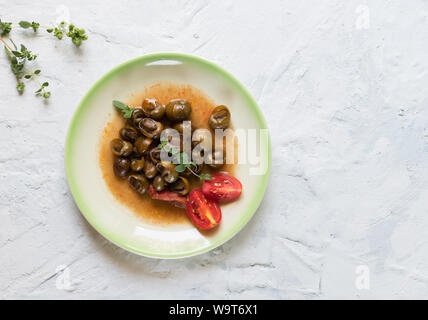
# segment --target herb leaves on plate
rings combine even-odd
[[[114,100],[113,103],[114,106],[121,111],[123,117],[127,119],[131,118],[134,108],[131,108],[123,103],[117,100]]]

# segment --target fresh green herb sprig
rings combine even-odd
[[[20,27],[24,29],[32,28],[34,32],[38,32],[37,31],[40,26],[40,24],[34,21],[30,23],[31,22],[25,21],[20,21],[19,24]]]
[[[11,32],[12,28],[12,23],[10,22],[2,22],[0,18],[0,36],[5,36],[7,35]]]
[[[69,26],[69,30],[66,35],[71,38],[72,42],[77,46],[80,46],[82,42],[82,41],[87,40],[88,37],[87,36],[84,29],[80,29],[75,27],[74,25],[70,24]]]
[[[48,91],[46,91],[46,87],[50,86],[48,82],[45,82],[41,84],[39,89],[35,92],[37,95],[41,96],[46,99],[48,99],[51,95],[52,94]]]
[[[70,37],[72,41],[76,46],[80,46],[82,42],[83,41],[88,39],[87,34],[86,36],[85,31],[86,30],[77,28],[72,24],[71,23],[68,27],[68,31],[65,30],[67,30],[65,22],[61,22],[58,27],[52,28],[48,28],[47,31],[49,33],[53,33],[54,36],[60,40],[62,40],[65,34],[69,39]]]
[[[40,74],[41,70],[38,69],[33,72],[29,74],[27,74],[23,77],[26,79],[31,79],[36,76]]]
[[[46,31],[49,33],[53,33],[53,34],[57,39],[62,40],[63,38],[65,28],[66,24],[65,22],[61,22],[59,25],[54,28],[48,28]]]
[[[64,34],[65,35],[70,38],[73,44],[79,47],[83,41],[88,39],[84,29],[77,28],[72,24],[67,25],[67,23],[63,22],[52,28],[40,26],[40,23],[33,21],[31,22],[23,20],[19,21],[18,26],[14,26],[11,22],[4,22],[0,20],[0,41],[3,42],[5,50],[11,64],[11,69],[17,80],[16,90],[21,94],[24,92],[25,86],[24,79],[35,79],[39,85],[39,89],[35,91],[36,95],[41,96],[47,99],[51,96],[50,92],[45,89],[49,86],[48,82],[40,83],[36,78],[41,72],[39,69],[34,71],[29,70],[26,66],[26,62],[33,61],[38,57],[21,44],[20,50],[18,50],[12,39],[8,38],[13,47],[7,43],[5,37],[9,35],[13,28],[18,27],[25,29],[32,29],[35,34],[39,28],[44,28],[49,33],[53,33],[54,36],[60,40],[63,39]]]
[[[17,81],[17,85],[16,88],[19,93],[23,93],[25,88],[25,84],[22,79],[31,79],[36,76],[40,74],[41,71],[38,69],[34,71],[28,70],[25,66],[27,61],[33,61],[38,57],[30,51],[23,45],[21,45],[19,51],[17,47],[12,41],[14,48],[9,47],[5,45],[4,48],[7,55],[10,61],[11,65],[11,69]],[[36,95],[42,91],[43,91],[42,96],[45,98],[49,98],[50,92],[45,91],[44,88],[48,86],[46,81],[43,86],[41,91],[36,91]]]
[[[183,172],[187,169],[194,175],[200,179],[201,181],[206,180],[213,180],[210,174],[203,173],[199,174],[194,171],[197,166],[196,162],[190,161],[188,154],[184,152],[180,152],[177,148],[170,146],[166,138],[161,137],[161,141],[158,147],[161,151],[162,149],[166,152],[170,153],[174,156],[174,160],[178,163],[175,167],[175,171],[179,173]]]
[[[161,136],[160,139],[160,144],[158,145],[158,149],[161,150],[163,149],[163,151],[167,152],[173,155],[175,155],[179,154],[179,150],[169,144],[167,139],[166,138]]]
[[[84,41],[88,39],[85,29],[80,29],[76,27],[72,24],[67,25],[67,23],[63,21],[54,27],[44,27],[48,33],[52,33],[54,37],[60,40],[64,39],[64,35],[70,38],[73,44],[77,46],[81,45],[83,40]],[[20,27],[25,29],[32,28],[35,33],[40,28],[40,24],[34,21],[30,23],[29,21],[20,21],[19,24]]]
[[[11,51],[13,55],[19,59],[23,59],[25,60],[32,61],[36,59],[38,57],[30,51],[22,44],[20,46],[20,50],[19,52],[15,46],[15,50],[13,50]]]
[[[127,119],[131,117],[133,112],[134,108],[130,108],[130,107],[119,101],[115,100],[114,99],[113,104],[120,112],[121,112],[123,117]]]

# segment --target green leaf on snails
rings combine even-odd
[[[209,180],[211,181],[213,180],[211,175],[209,174],[200,174],[199,177],[201,181],[205,180]]]
[[[186,169],[186,165],[182,164],[180,164],[175,167],[175,171],[179,172],[180,173],[185,171]]]
[[[129,118],[130,118],[134,109],[126,105],[119,101],[115,100],[113,101],[113,105],[121,111],[123,117],[128,119]]]

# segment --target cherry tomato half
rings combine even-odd
[[[202,191],[206,197],[212,200],[220,202],[228,202],[232,201],[236,199],[241,195],[242,191],[242,185],[240,181],[234,177],[230,175],[222,173],[212,175],[212,181],[206,180],[203,182]]]
[[[187,198],[183,196],[180,196],[174,192],[169,191],[165,190],[160,192],[157,192],[151,184],[149,187],[149,193],[151,198],[155,200],[159,200],[166,201],[170,202],[173,205],[177,207],[184,208],[186,207],[186,202]]]
[[[188,215],[191,220],[198,228],[206,230],[211,229],[217,226],[221,219],[221,210],[217,202],[207,199],[204,195],[200,189],[195,189],[189,194],[188,199],[186,206],[186,210]]]

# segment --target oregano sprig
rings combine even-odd
[[[70,23],[68,32],[66,33],[67,37],[70,37],[73,43],[77,46],[79,46],[82,42],[83,41],[88,39],[87,35],[85,35],[85,31],[86,30],[77,28],[73,25],[71,24]]]
[[[41,96],[46,99],[48,99],[50,97],[51,93],[48,91],[46,91],[46,87],[50,86],[48,82],[45,82],[41,84],[39,89],[35,92],[37,95]]]
[[[19,24],[20,27],[25,29],[32,28],[34,32],[38,32],[37,31],[40,26],[40,24],[34,21],[30,23],[31,22],[25,21],[20,21]]]
[[[40,74],[40,70],[36,70],[33,72],[29,70],[25,67],[27,61],[33,61],[38,57],[30,51],[23,45],[20,46],[20,51],[12,41],[14,48],[10,47],[5,43],[4,49],[10,61],[12,73],[14,74],[17,81],[17,85],[16,88],[19,93],[23,93],[25,86],[23,79],[30,79],[36,75]]]
[[[121,112],[123,117],[127,119],[131,117],[133,112],[134,108],[130,108],[129,106],[124,104],[125,103],[119,102],[121,101],[114,100],[113,103],[114,106]]]
[[[2,22],[0,18],[0,36],[5,36],[9,34],[12,29],[12,23],[10,22]]]
[[[200,179],[201,181],[206,180],[212,180],[211,174],[203,173],[199,174],[193,170],[198,166],[194,161],[190,161],[188,154],[184,152],[180,152],[179,149],[174,147],[168,144],[167,138],[161,137],[161,141],[158,147],[161,151],[162,149],[166,152],[170,153],[174,156],[174,160],[178,163],[175,167],[175,171],[179,173],[183,172],[187,169],[194,175]]]
[[[39,84],[39,89],[35,91],[36,95],[44,97],[46,99],[50,97],[51,93],[47,89],[50,83],[46,82],[40,83],[37,78],[41,72],[40,69],[33,71],[29,69],[26,65],[27,62],[34,61],[37,57],[37,55],[28,50],[22,43],[19,50],[13,41],[9,36],[13,28],[32,29],[35,34],[40,28],[46,29],[48,33],[53,33],[54,36],[60,40],[65,36],[69,37],[74,45],[80,46],[83,41],[88,39],[84,29],[77,28],[72,24],[67,24],[65,21],[53,27],[44,27],[40,25],[40,23],[33,21],[31,22],[23,20],[19,21],[18,26],[14,25],[10,22],[5,22],[0,19],[0,40],[3,44],[11,65],[11,69],[16,78],[17,82],[16,88],[19,93],[23,93],[25,88],[24,79],[29,80],[33,79]],[[11,45],[7,43],[6,39],[10,41]]]

